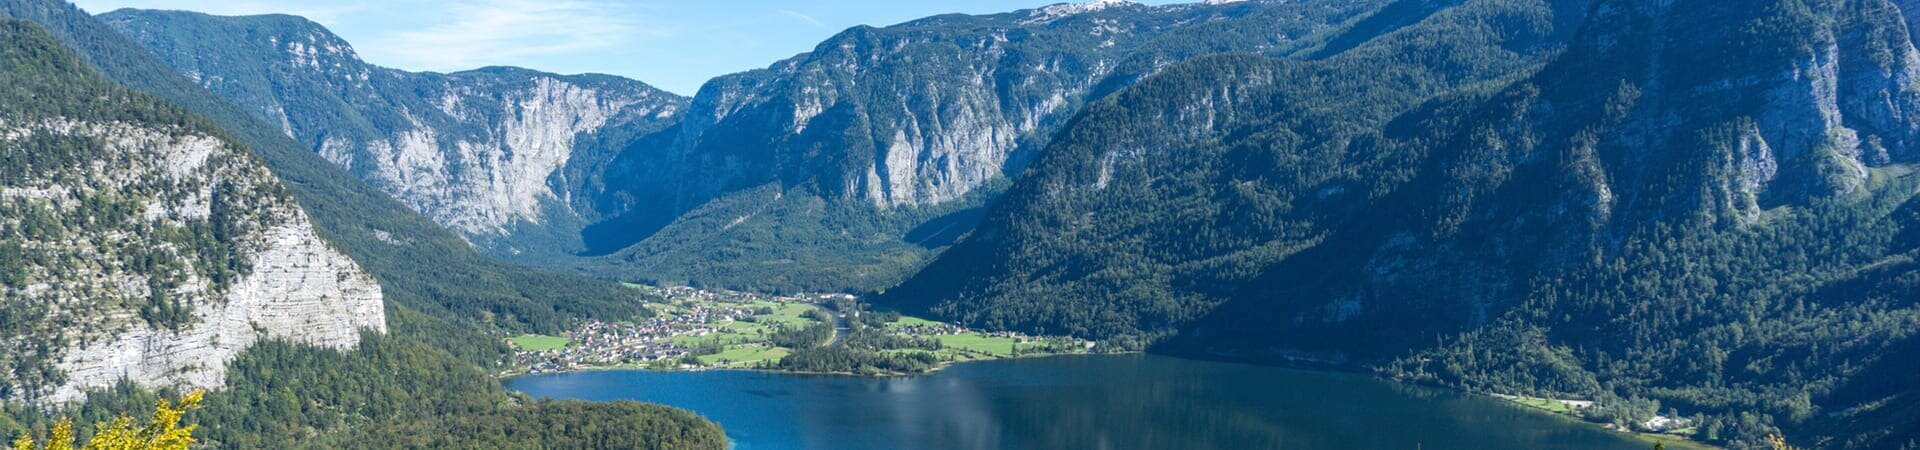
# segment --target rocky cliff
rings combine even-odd
[[[1039,148],[1056,125],[1079,110],[1095,87],[1123,69],[1148,71],[1197,54],[1237,51],[1282,51],[1336,21],[1375,6],[1371,1],[1302,5],[1285,2],[1228,2],[1151,7],[1132,2],[1104,0],[982,16],[944,15],[883,28],[857,27],[832,37],[810,52],[761,70],[721,77],[707,84],[694,99],[684,120],[650,151],[623,154],[614,192],[646,197],[661,190],[695,190],[694,197],[775,180],[787,186],[811,185],[827,199],[861,201],[878,209],[938,205],[959,200],[991,180],[1018,172]],[[653,175],[674,170],[696,170],[709,175],[691,187],[661,181]]]
[[[101,316],[88,319],[106,322],[129,320],[127,325],[104,340],[81,339],[79,345],[65,349],[56,366],[66,380],[40,400],[62,402],[83,399],[87,389],[102,389],[124,380],[144,386],[215,389],[225,386],[226,363],[260,340],[273,339],[352,351],[364,332],[385,333],[386,325],[379,283],[320,238],[302,216],[299,221],[262,231],[262,249],[248,259],[252,272],[239,278],[222,299],[186,304],[192,311],[185,327],[172,329],[131,321],[132,317]]]
[[[546,226],[550,220],[575,221],[575,190],[594,181],[598,168],[618,149],[590,145],[592,135],[616,126],[621,134],[649,131],[675,119],[687,100],[636,81],[601,75],[564,76],[510,68],[492,68],[449,74],[405,72],[374,66],[359,59],[349,44],[317,24],[292,16],[223,17],[175,11],[119,10],[100,18],[149,48],[191,79],[244,107],[337,164],[440,223],[474,240],[497,240],[511,233],[518,225]],[[235,36],[218,41],[201,39],[205,35]]]
[[[223,386],[226,363],[260,339],[277,339],[340,349],[355,347],[363,332],[386,331],[381,287],[364,270],[321,238],[282,184],[254,156],[212,127],[170,105],[106,81],[43,32],[25,22],[7,21],[0,29],[0,59],[7,69],[0,76],[0,166],[0,306],[4,306],[0,359],[10,369],[0,375],[0,397],[51,402],[70,401],[123,380],[149,386],[212,388]]]

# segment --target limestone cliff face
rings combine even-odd
[[[886,28],[856,27],[821,43],[814,51],[764,69],[715,79],[696,96],[677,134],[661,150],[623,155],[616,176],[628,181],[615,189],[644,198],[658,190],[674,191],[664,203],[673,204],[775,179],[790,186],[813,185],[829,198],[860,201],[881,209],[936,205],[956,201],[994,178],[1014,173],[1037,151],[1051,129],[1083,105],[1089,92],[1129,59],[1161,49],[1155,40],[1200,28],[1205,24],[1253,19],[1285,6],[1204,4],[1151,7],[1125,1],[1096,1],[986,16],[938,16]],[[688,186],[655,181],[675,170],[706,174]],[[1272,40],[1286,41],[1288,25],[1277,25]]]
[[[67,379],[42,400],[57,403],[84,399],[86,389],[103,389],[125,379],[141,385],[217,389],[225,384],[226,363],[261,339],[276,339],[350,351],[358,344],[361,332],[386,332],[380,287],[374,279],[316,235],[312,225],[302,220],[263,231],[261,251],[250,257],[253,273],[242,277],[222,299],[193,306],[191,324],[182,329],[166,329],[135,321],[105,340],[84,340],[68,350],[56,366]]]
[[[391,137],[360,140],[344,137],[322,138],[316,151],[363,177],[439,223],[471,237],[503,235],[517,220],[542,225],[549,204],[570,212],[571,182],[561,170],[597,156],[577,154],[576,138],[619,120],[656,120],[676,114],[678,106],[651,104],[652,97],[623,95],[559,77],[541,74],[500,72],[496,74],[461,74],[427,83],[437,93],[438,108],[428,111],[402,110],[405,125],[394,129]],[[525,77],[508,80],[483,79],[495,76]]]
[[[566,76],[509,68],[492,68],[449,74],[404,72],[375,66],[360,60],[349,44],[319,25],[294,16],[219,17],[187,12],[123,10],[103,15],[102,19],[151,49],[178,70],[305,143],[315,151],[439,223],[476,240],[502,237],[521,224],[544,225],[551,219],[572,220],[577,188],[595,182],[595,170],[620,149],[597,145],[593,136],[612,126],[623,133],[647,132],[677,118],[687,100],[636,81],[601,75]],[[210,33],[236,38],[216,42],[199,38]]]
[[[1617,199],[1599,204],[1601,213],[1618,218],[1680,215],[1731,219],[1735,225],[1751,221],[1765,208],[1860,192],[1872,176],[1871,168],[1920,161],[1920,66],[1920,60],[1895,5],[1884,1],[1827,4],[1800,12],[1756,8],[1720,9],[1718,5],[1638,1],[1601,2],[1587,37],[1574,44],[1563,64],[1526,86],[1544,93],[1503,106],[1517,110],[1527,101],[1557,107],[1532,113],[1533,128],[1497,138],[1503,141],[1580,142],[1591,159],[1567,163],[1590,171],[1587,178],[1605,181],[1588,189]],[[1690,17],[1717,17],[1707,25],[1682,23]],[[1750,23],[1766,23],[1770,28],[1752,28]],[[1516,162],[1538,157],[1521,155]]]
[[[7,267],[3,295],[12,322],[0,354],[15,370],[0,378],[3,397],[58,403],[83,399],[86,390],[105,388],[122,380],[150,386],[216,389],[224,384],[226,364],[258,340],[278,339],[340,349],[354,348],[363,332],[386,331],[381,288],[371,276],[318,236],[311,222],[277,180],[247,152],[208,134],[180,126],[13,116],[0,120],[0,151],[32,159],[6,168],[0,191],[2,265]]]
[[[1483,326],[1529,296],[1530,281],[1591,272],[1593,260],[1642,257],[1631,244],[1649,229],[1683,228],[1730,235],[1761,232],[1768,221],[1786,221],[1794,210],[1867,197],[1873,184],[1886,185],[1901,171],[1879,169],[1917,163],[1915,132],[1920,129],[1920,63],[1897,10],[1886,1],[1832,2],[1813,8],[1749,7],[1726,3],[1611,0],[1598,2],[1581,32],[1553,64],[1489,97],[1468,120],[1448,125],[1446,144],[1431,147],[1430,175],[1398,189],[1412,194],[1391,201],[1429,210],[1418,214],[1389,210],[1368,213],[1356,223],[1379,223],[1408,216],[1422,218],[1392,231],[1352,232],[1332,244],[1364,247],[1365,261],[1341,267],[1331,257],[1281,266],[1265,281],[1307,278],[1316,273],[1361,274],[1347,285],[1314,291],[1275,288],[1241,296],[1238,308],[1218,311],[1216,322],[1243,327],[1278,316],[1346,331],[1380,326],[1380,319],[1432,307],[1430,315],[1468,326]],[[1317,295],[1327,303],[1307,306],[1287,303]],[[1287,311],[1259,317],[1249,310]]]

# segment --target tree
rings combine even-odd
[[[180,421],[187,412],[198,408],[204,392],[196,391],[183,397],[176,403],[163,399],[157,402],[154,412],[147,425],[136,427],[131,416],[122,415],[111,422],[97,425],[95,433],[85,446],[85,450],[186,450],[196,441],[191,434],[198,428],[193,424],[181,425]],[[49,434],[44,450],[69,450],[74,448],[75,434],[70,420],[61,420],[55,424]],[[12,444],[12,450],[35,450],[35,442],[30,436],[20,435]]]
[[[1776,434],[1767,436],[1767,442],[1772,450],[1795,450],[1795,448],[1788,444],[1783,436]]]

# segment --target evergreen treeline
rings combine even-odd
[[[368,334],[359,349],[346,353],[276,342],[261,343],[231,364],[228,387],[207,395],[201,408],[187,415],[187,422],[201,425],[196,435],[205,444],[223,448],[721,448],[726,440],[717,426],[688,412],[628,402],[608,403],[536,400],[506,393],[490,374],[428,346],[400,338]],[[79,423],[105,422],[120,414],[145,409],[164,394],[126,385],[94,394],[83,406],[59,412]],[[13,403],[0,416],[0,432],[45,435],[54,418],[37,408]]]

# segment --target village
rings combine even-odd
[[[646,299],[655,316],[628,322],[584,321],[563,336],[522,335],[506,339],[515,348],[508,373],[539,374],[601,369],[687,370],[721,368],[744,369],[780,369],[775,364],[798,348],[844,346],[853,329],[894,341],[918,343],[904,348],[886,350],[890,354],[921,351],[940,363],[1003,358],[1026,355],[1085,352],[1092,343],[1060,338],[1043,338],[1003,332],[981,332],[961,326],[890,313],[861,316],[864,308],[853,295],[825,294],[777,296],[735,291],[632,285]],[[824,338],[810,344],[795,344],[790,336],[811,329]]]

